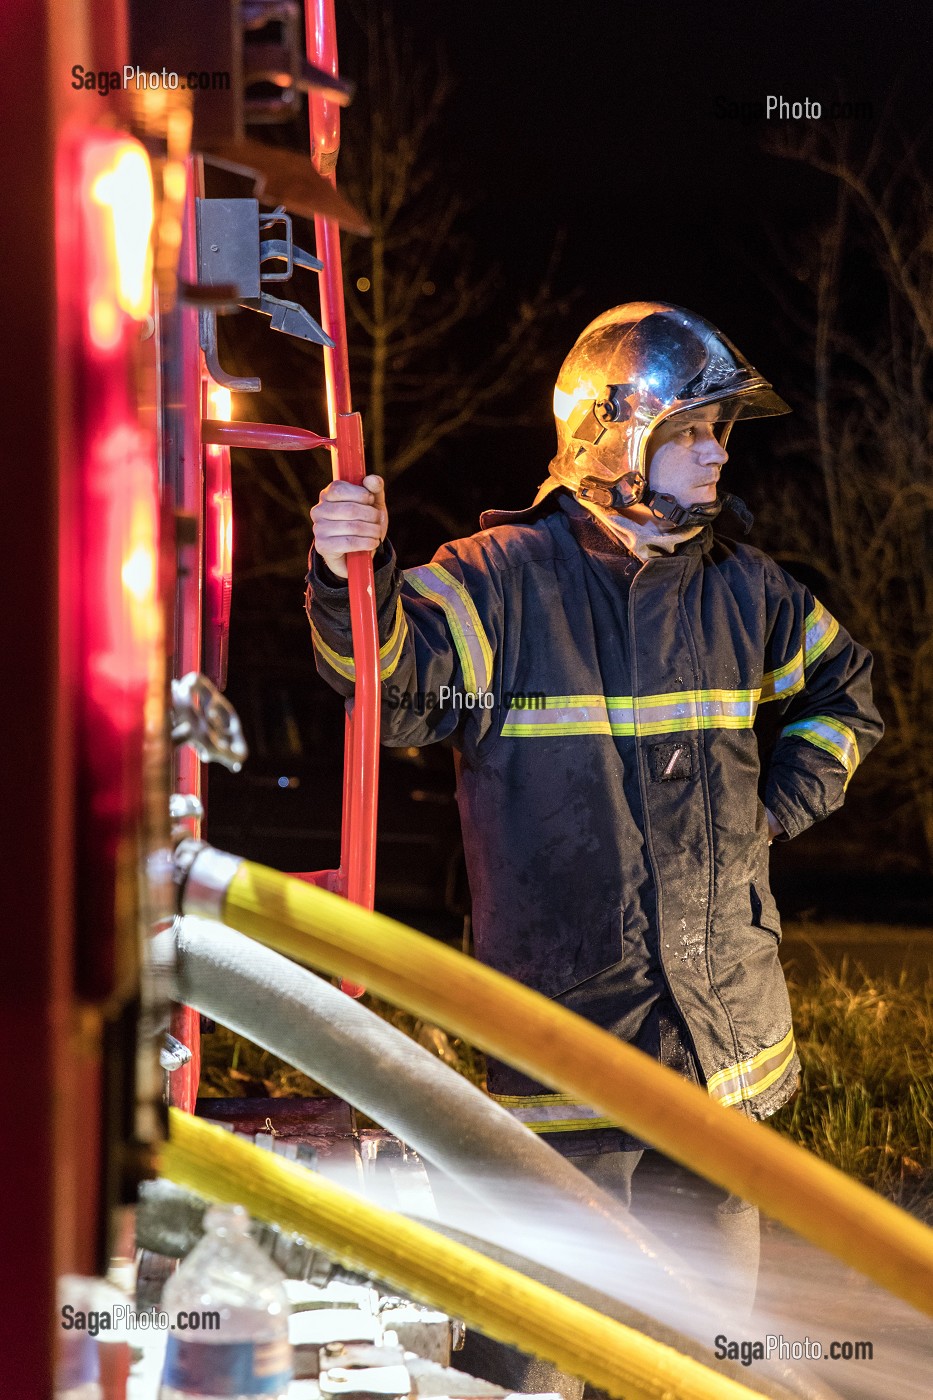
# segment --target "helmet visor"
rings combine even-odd
[[[702,415],[709,421],[716,423],[732,423],[740,419],[782,415],[792,411],[789,405],[763,380],[756,385],[752,384],[736,392],[725,390],[718,396],[714,394],[691,400],[665,414],[662,421],[668,422],[673,418],[703,409],[715,409],[715,416]]]

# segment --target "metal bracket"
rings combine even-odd
[[[182,1067],[192,1060],[192,1051],[178,1039],[165,1031],[159,1054],[160,1067],[170,1073]]]
[[[198,284],[204,291],[234,289],[238,305],[271,316],[273,329],[332,349],[334,342],[304,307],[294,301],[274,297],[262,290],[264,283],[288,281],[296,265],[314,271],[323,270],[322,262],[294,244],[291,218],[282,204],[270,214],[261,215],[257,199],[197,199]],[[242,377],[230,375],[220,366],[217,339],[216,306],[199,306],[199,339],[211,376],[221,385],[240,392],[258,392],[262,381],[256,376]],[[261,240],[261,233],[278,225],[283,226],[284,238]],[[263,270],[263,263],[284,259],[285,271]]]
[[[238,715],[230,703],[207,677],[197,672],[191,672],[181,679],[172,681],[172,742],[176,745],[189,744],[203,762],[218,761],[232,772],[238,772],[249,755]]]
[[[228,374],[220,364],[218,356],[216,313],[214,309],[201,309],[198,314],[199,326],[199,341],[209,373],[215,382],[222,386],[238,392],[259,392],[261,388],[261,379],[257,376],[242,377]]]
[[[258,311],[271,317],[272,328],[286,334],[334,349],[334,341],[299,303],[261,293]]]
[[[169,816],[174,821],[179,821],[190,819],[202,820],[204,816],[204,810],[202,802],[196,795],[188,793],[172,793],[169,800]]]
[[[347,1368],[333,1366],[321,1372],[318,1384],[322,1396],[329,1397],[348,1395],[364,1397],[408,1397],[411,1391],[411,1379],[404,1362],[392,1365]]]
[[[291,121],[298,112],[300,94],[312,91],[320,92],[341,108],[352,100],[355,85],[309,63],[305,55],[301,8],[292,0],[244,0],[240,7],[242,29],[245,97],[244,112],[248,123],[279,123]]]
[[[296,265],[308,270],[319,271],[323,270],[324,265],[322,261],[294,244],[292,219],[281,204],[271,215],[261,216],[259,223],[260,233],[265,232],[277,223],[283,223],[285,232],[284,239],[261,240],[259,260],[261,281],[284,281],[290,278]],[[287,265],[285,272],[275,273],[262,271],[262,263],[274,259],[284,259]]]
[[[290,267],[286,274],[261,273],[261,281],[273,281],[286,280],[291,274],[294,265],[310,270],[319,271],[323,269],[323,262],[293,243],[276,239],[277,240],[263,240],[260,246],[261,264],[271,259],[284,258]]]
[[[286,213],[283,206],[279,206],[271,215],[260,217],[259,224],[260,235],[278,223],[283,224],[286,238],[272,241],[282,252],[268,255],[263,250],[272,245],[261,242],[259,252],[259,268],[261,281],[284,281],[290,278],[294,269],[294,243],[291,217]],[[262,273],[262,264],[266,256],[284,257],[287,265],[284,273]]]

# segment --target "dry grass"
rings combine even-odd
[[[210,1098],[241,1097],[316,1097],[328,1093],[313,1080],[285,1062],[219,1024],[214,1031],[201,1038],[202,1059],[199,1095]]]
[[[845,962],[837,972],[824,963],[813,977],[789,982],[803,1075],[801,1093],[771,1121],[777,1129],[839,1168],[933,1224],[933,978],[871,976]],[[326,1092],[315,1081],[223,1027],[202,1041],[202,1094],[209,1096],[315,1096]],[[484,1085],[484,1059],[475,1049],[433,1026],[371,997],[365,1004],[476,1083]]]
[[[837,971],[823,962],[814,977],[789,983],[803,1076],[800,1094],[772,1120],[775,1127],[836,1167],[933,1223],[933,978],[901,973],[900,977],[870,975],[845,960]]]
[[[224,1027],[218,1025],[217,1030],[202,1038],[202,1064],[200,1094],[206,1097],[280,1097],[329,1096],[328,1090],[284,1061]],[[422,1020],[367,994],[362,1002],[392,1025],[436,1055],[480,1087],[485,1087],[485,1067],[482,1055],[467,1043]]]

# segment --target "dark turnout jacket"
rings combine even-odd
[[[698,1079],[719,1102],[765,1118],[794,1093],[799,1069],[778,949],[781,922],[769,887],[767,805],[790,839],[840,806],[855,768],[883,733],[870,688],[871,659],[806,588],[758,549],[714,536],[710,527],[669,554],[640,563],[567,493],[561,491],[541,508],[443,547],[430,564],[401,572],[388,543],[375,556],[383,687],[383,742],[416,746],[450,737],[460,753],[458,795],[478,957]],[[347,588],[312,555],[308,607],[318,670],[340,694],[352,695],[354,680]],[[537,1132],[608,1127],[595,1112],[493,1063],[489,1088]]]

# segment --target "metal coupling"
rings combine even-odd
[[[180,841],[175,851],[175,883],[177,891],[177,911],[179,915],[194,915],[221,922],[227,890],[242,862],[242,857],[216,850],[205,842],[193,839]]]

